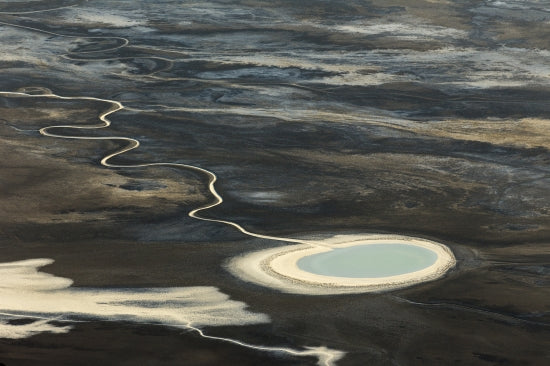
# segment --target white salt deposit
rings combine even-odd
[[[150,288],[146,289],[109,289],[71,288],[72,280],[38,272],[38,268],[52,263],[52,259],[34,259],[0,264],[0,310],[3,314],[4,321],[0,323],[0,338],[21,338],[42,332],[66,332],[69,328],[52,325],[46,320],[24,325],[13,325],[6,322],[6,314],[25,316],[34,315],[50,319],[67,320],[75,318],[98,318],[108,320],[132,320],[138,322],[153,322],[171,326],[211,326],[256,324],[269,322],[268,315],[247,311],[245,303],[232,300],[215,287]]]
[[[455,258],[449,248],[442,244],[423,239],[396,235],[339,235],[320,240],[303,240],[302,244],[279,247],[250,253],[232,260],[227,268],[235,275],[244,280],[255,283],[278,290],[282,292],[315,295],[373,292],[385,291],[409,286],[419,283],[434,280],[442,276],[455,265]],[[304,270],[297,265],[300,259],[321,253],[327,253],[335,249],[368,245],[372,244],[385,244],[392,245],[397,244],[417,246],[433,252],[436,256],[435,262],[427,267],[412,272],[383,277],[342,277],[316,274]]]

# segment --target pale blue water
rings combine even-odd
[[[380,244],[360,245],[344,248],[335,249],[331,251],[312,255],[299,259],[297,264],[300,269],[311,273],[328,276],[355,278],[372,278],[392,276],[418,271],[435,263],[438,255],[431,250],[413,245],[396,244]]]

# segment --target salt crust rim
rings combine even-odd
[[[283,292],[315,295],[349,293],[380,292],[410,286],[418,283],[435,280],[441,277],[457,263],[451,250],[445,245],[426,239],[397,235],[382,235],[370,234],[368,235],[338,235],[327,239],[311,241],[304,240],[303,244],[291,245],[249,253],[231,260],[228,265],[228,270],[235,275],[243,280],[276,289]],[[401,244],[418,246],[436,252],[437,260],[431,265],[420,270],[400,275],[372,278],[352,278],[327,276],[315,274],[301,270],[297,265],[298,260],[304,257],[336,249],[360,245],[370,245],[373,244]]]

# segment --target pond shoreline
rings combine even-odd
[[[308,244],[306,239],[303,244],[286,246],[253,252],[233,259],[228,263],[228,270],[236,276],[246,281],[269,287],[283,292],[316,295],[374,292],[379,292],[406,287],[419,283],[435,280],[443,276],[447,271],[455,266],[456,260],[451,250],[443,244],[419,238],[395,235],[382,235],[370,234],[368,235],[341,235]],[[336,249],[370,244],[401,244],[412,245],[428,249],[436,253],[437,257],[434,263],[427,267],[413,272],[384,277],[368,277],[362,278],[327,276],[311,273],[300,269],[297,263],[302,258]]]

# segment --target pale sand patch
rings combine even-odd
[[[224,326],[249,325],[270,323],[269,315],[249,311],[245,303],[231,299],[216,287],[206,286],[162,288],[142,288],[138,289],[122,288],[97,289],[84,287],[72,288],[72,280],[41,272],[39,268],[54,263],[52,259],[39,258],[0,264],[0,339],[16,339],[27,338],[37,334],[47,332],[59,334],[70,332],[71,326],[61,326],[58,322],[70,322],[95,319],[103,321],[132,321],[138,323],[149,323],[191,330],[199,334],[202,338],[230,343],[259,351],[281,353],[301,357],[317,357],[319,366],[334,366],[336,361],[344,356],[345,352],[323,346],[296,348],[256,345],[231,338],[208,335],[201,328],[207,326]],[[36,321],[27,324],[11,324],[9,320],[25,318]]]
[[[460,119],[450,120],[434,121],[419,127],[416,132],[423,133],[427,135],[472,141],[486,142],[497,145],[512,146],[523,148],[533,148],[537,147],[550,148],[550,119],[534,118],[523,118],[518,120],[506,119],[498,119],[492,120],[488,119],[474,120]]]
[[[153,323],[189,329],[197,329],[194,327],[262,324],[271,321],[266,314],[250,312],[245,303],[231,299],[216,287],[206,286],[159,288],[142,288],[138,289],[118,288],[101,289],[89,288],[72,288],[72,280],[41,272],[38,269],[54,262],[50,259],[40,258],[0,264],[0,338],[24,338],[43,332],[64,333],[70,331],[70,326],[60,326],[48,322],[55,320],[70,321],[76,319],[97,319],[115,321],[134,321],[138,323]],[[9,318],[27,317],[42,320],[31,324],[15,325],[7,323]]]
[[[454,255],[449,248],[442,244],[424,239],[395,235],[385,235],[367,234],[365,235],[339,235],[326,239],[312,241],[304,240],[302,244],[280,247],[254,252],[235,258],[229,262],[228,267],[229,271],[243,280],[272,288],[283,292],[316,295],[374,292],[378,292],[410,286],[419,283],[434,280],[443,276],[456,262]],[[338,277],[319,275],[301,270],[297,264],[298,260],[304,257],[336,249],[359,245],[382,244],[396,244],[415,245],[436,252],[437,257],[436,261],[428,267],[417,271],[394,276],[374,278],[356,278]]]

